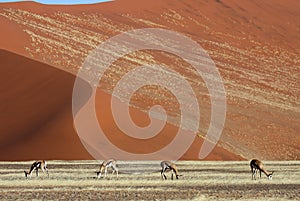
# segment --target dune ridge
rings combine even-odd
[[[74,128],[72,112],[72,90],[75,79],[73,75],[48,65],[4,50],[0,50],[1,80],[1,100],[0,104],[1,118],[2,122],[0,128],[1,135],[0,142],[0,147],[1,153],[0,160],[14,161],[23,160],[33,160],[39,158],[58,160],[93,159],[83,146]],[[126,137],[119,137],[122,133],[116,133],[117,127],[114,123],[109,111],[104,110],[109,107],[111,97],[112,96],[99,89],[98,94],[100,100],[98,112],[101,116],[103,129],[111,130],[116,134],[112,136],[112,142],[125,142],[123,146],[130,148],[134,144],[139,142],[137,140],[127,144]],[[243,159],[225,150],[218,146],[215,151],[207,159],[222,160],[223,158],[232,159]],[[197,157],[202,140],[196,139],[192,146],[182,158],[192,159]],[[142,122],[147,122],[148,118],[143,112],[132,108],[135,117]],[[163,134],[167,139],[170,131],[176,130],[176,127],[170,125]],[[158,148],[149,141],[146,145],[149,151]],[[91,90],[88,84],[82,81],[82,87],[86,88],[87,94]],[[138,146],[135,151],[139,151]]]
[[[226,123],[219,145],[230,152],[248,159],[255,156],[262,159],[277,160],[284,160],[299,159],[300,155],[299,143],[300,139],[299,133],[300,109],[299,95],[300,61],[300,44],[299,33],[300,15],[297,8],[300,7],[300,2],[295,0],[288,0],[284,2],[279,0],[227,1],[198,1],[194,0],[184,1],[158,0],[153,1],[121,0],[102,4],[74,6],[55,6],[45,5],[29,2],[0,4],[0,25],[8,28],[1,33],[0,48],[34,59],[71,73],[76,74],[88,53],[98,45],[112,36],[122,32],[138,28],[165,28],[183,33],[200,44],[204,48],[214,61],[222,76],[227,94],[228,109]],[[199,132],[204,138],[208,127],[210,115],[210,107],[209,96],[205,84],[189,70],[188,66],[172,55],[143,51],[128,55],[114,64],[112,69],[105,74],[101,90],[111,94],[114,86],[124,73],[136,66],[156,61],[182,73],[196,90],[198,98],[201,103],[202,117]],[[153,99],[148,95],[153,93],[153,89],[145,88],[134,96],[131,106],[145,112],[154,99],[165,101],[160,95],[163,90],[157,89]],[[175,111],[169,123],[176,126],[180,117]],[[176,101],[170,99],[170,103],[167,107],[171,108]]]

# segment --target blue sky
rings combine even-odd
[[[37,2],[45,4],[84,4],[95,3],[104,2],[111,1],[109,0],[34,0]],[[0,4],[2,2],[18,2],[18,0],[0,0]]]

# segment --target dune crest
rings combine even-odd
[[[88,53],[100,44],[113,36],[126,31],[141,28],[164,28],[182,33],[194,40],[203,47],[214,61],[223,79],[227,95],[227,118],[221,139],[218,145],[234,155],[240,155],[244,158],[258,157],[263,160],[283,160],[300,159],[300,141],[299,130],[300,112],[299,107],[300,51],[299,34],[300,14],[298,10],[300,6],[300,1],[295,0],[251,1],[244,1],[232,0],[228,1],[164,0],[145,1],[133,0],[121,0],[100,4],[90,5],[58,6],[44,5],[31,2],[15,3],[0,3],[0,25],[6,28],[1,31],[0,48],[49,65],[70,73],[76,75]],[[162,52],[140,51],[127,55],[114,63],[113,68],[106,72],[101,84],[101,90],[111,94],[118,80],[127,72],[137,66],[147,64],[167,65],[170,69],[180,72],[189,82],[195,90],[200,103],[201,116],[199,134],[205,136],[209,124],[211,107],[208,92],[204,82],[194,74],[190,67],[179,58]],[[132,99],[131,106],[143,112],[147,111],[149,105],[156,101],[169,103],[165,105],[172,115],[169,124],[176,127],[180,118],[177,108],[173,107],[177,101],[173,99],[166,100],[160,95],[166,92],[162,89],[147,87],[140,90]],[[53,111],[57,111],[62,104],[60,99],[54,107]],[[231,156],[224,156],[219,151],[220,158],[231,160]],[[16,131],[9,126],[3,129],[10,132]],[[16,97],[13,93],[6,96],[12,99]],[[4,131],[3,138],[7,136]]]

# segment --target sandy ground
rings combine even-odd
[[[106,178],[95,179],[96,174],[94,173],[98,168],[98,162],[94,161],[49,161],[48,165],[50,176],[49,178],[41,173],[38,178],[33,174],[31,180],[26,180],[23,171],[29,169],[31,161],[26,162],[0,162],[0,200],[16,200],[20,199],[24,200],[35,199],[39,200],[43,199],[50,200],[73,200],[77,199],[84,200],[300,200],[300,161],[265,161],[265,167],[270,171],[275,171],[273,180],[269,180],[263,175],[262,179],[252,180],[248,161],[230,162],[188,161],[176,161],[179,172],[182,176],[177,180],[170,180],[170,175],[167,175],[169,180],[161,180],[159,171],[160,169],[158,161],[122,161],[118,162],[119,176],[109,174]],[[132,174],[137,172],[138,168],[140,174]]]

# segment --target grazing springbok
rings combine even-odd
[[[272,179],[273,172],[269,173],[266,171],[264,167],[262,162],[260,160],[254,159],[252,160],[251,160],[250,164],[252,176],[252,180],[256,180],[256,174],[259,169],[260,173],[260,179],[261,177],[261,172],[262,172],[267,176],[269,180],[273,180]]]
[[[179,175],[177,168],[175,164],[169,161],[162,161],[160,164],[162,168],[161,172],[161,176],[163,180],[164,179],[166,180],[167,178],[165,174],[163,173],[171,171],[172,172],[171,177],[172,181],[173,179],[173,174],[177,175],[176,176],[176,180],[177,179],[182,175]]]
[[[117,167],[116,160],[112,159],[104,161],[103,161],[101,165],[100,164],[100,168],[99,171],[95,172],[97,173],[97,176],[98,180],[101,176],[104,169],[105,174],[104,177],[108,176],[107,175],[107,170],[109,167],[112,168],[113,172],[112,170],[112,174],[114,174],[116,172],[118,178],[118,171]]]
[[[32,172],[35,170],[36,170],[36,176],[38,176],[38,169],[41,169],[45,175],[45,170],[49,178],[48,168],[47,170],[47,164],[45,160],[39,160],[41,161],[36,161],[32,164],[29,172],[24,171],[26,179],[28,178],[28,174],[31,179]]]

